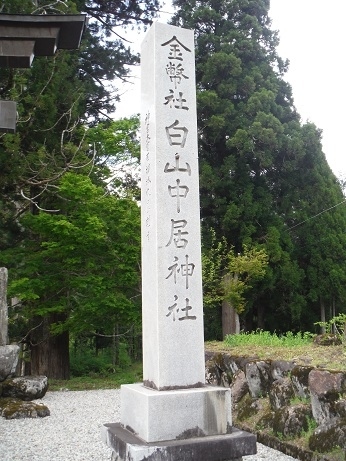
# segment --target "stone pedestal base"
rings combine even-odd
[[[256,436],[232,427],[230,434],[191,438],[184,440],[175,440],[151,443],[147,443],[127,430],[123,428],[119,422],[114,424],[106,424],[102,430],[102,437],[105,443],[113,450],[112,457],[112,461],[209,461],[240,461],[243,456],[256,454]]]
[[[231,416],[231,397],[230,390],[222,387],[205,386],[200,388],[183,389],[164,391],[159,391],[146,388],[140,383],[121,386],[121,414],[120,421],[122,426],[148,443],[162,441],[206,436],[221,435],[229,433],[232,425]]]

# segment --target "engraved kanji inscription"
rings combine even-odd
[[[180,146],[182,149],[185,145],[185,143],[187,138],[188,130],[187,128],[183,126],[179,126],[179,121],[177,120],[176,119],[174,123],[170,125],[165,127],[167,138],[170,146]]]
[[[146,116],[145,117],[145,146],[147,151],[149,150],[150,140],[150,138],[151,140],[149,131],[150,129],[150,112],[147,112]]]
[[[174,257],[174,261],[173,263],[168,269],[170,272],[166,279],[170,278],[172,275],[175,285],[177,281],[177,274],[179,274],[180,270],[178,262],[177,264],[178,258],[176,257]]]
[[[189,277],[192,277],[195,268],[195,264],[191,263],[189,263],[189,257],[187,254],[185,257],[185,263],[183,264],[181,264],[181,274],[185,279],[185,284],[187,290],[189,287]]]
[[[189,278],[193,276],[194,270],[195,268],[195,264],[189,262],[189,256],[185,254],[185,262],[179,265],[178,260],[179,262],[179,258],[175,256],[174,259],[173,263],[169,268],[168,266],[168,271],[170,271],[166,279],[173,278],[175,284],[177,283],[177,279],[178,275],[181,275],[184,279],[185,277],[185,288],[188,289],[189,287]]]
[[[177,320],[176,319],[176,315],[179,311],[179,309],[176,302],[174,302],[174,304],[168,307],[168,311],[169,311],[166,315],[166,317],[168,317],[172,315],[173,321]],[[178,300],[178,296],[176,295],[174,295],[174,301],[176,301]]]
[[[173,166],[170,165],[170,163],[166,163],[164,170],[165,173],[176,172],[187,172],[190,177],[191,175],[191,169],[189,163],[185,163],[186,167],[185,168],[180,166],[180,156],[177,152],[177,154],[175,154],[175,165]]]
[[[177,249],[178,248],[183,248],[183,249],[187,246],[188,242],[187,238],[184,237],[188,236],[188,231],[184,230],[187,224],[187,220],[177,220],[171,219],[171,233],[169,242],[166,245],[166,247],[170,246],[173,242]]]
[[[180,179],[176,179],[176,186],[168,186],[168,191],[170,195],[172,198],[176,198],[177,208],[177,212],[180,213],[181,209],[181,199],[185,199],[187,196],[189,191],[189,187],[180,185]]]
[[[192,306],[189,305],[189,300],[190,299],[186,298],[185,299],[186,304],[184,308],[180,309],[183,311],[181,312],[185,312],[185,315],[181,317],[179,317],[179,321],[190,320],[196,320],[197,317],[194,315],[189,315],[189,311],[192,310]]]
[[[178,85],[181,83],[182,78],[186,79],[190,78],[184,74],[184,69],[181,63],[177,65],[174,63],[170,63],[166,65],[166,72],[169,77],[171,82],[174,83],[174,86],[176,90]]]
[[[182,316],[178,317],[179,322],[180,321],[189,320],[196,320],[197,317],[194,315],[190,315],[189,312],[193,309],[191,305],[189,304],[190,302],[189,298],[185,298],[185,307],[181,308],[181,312],[182,312],[186,313]],[[172,316],[172,320],[175,321],[178,314],[180,310],[176,301],[178,301],[178,296],[174,294],[174,303],[170,306],[168,306],[168,312],[165,317],[169,317]]]
[[[171,39],[160,45],[164,47],[169,45],[169,50],[168,59],[172,60],[176,60],[183,61],[183,55],[181,49],[182,47],[186,52],[191,52],[191,50],[185,46],[179,41],[175,35],[171,38]]]
[[[170,89],[169,92],[170,94],[167,96],[165,96],[165,102],[162,104],[169,106],[167,107],[185,110],[189,110],[189,106],[183,104],[187,103],[185,98],[183,98],[183,92],[178,92],[178,98],[172,89]]]

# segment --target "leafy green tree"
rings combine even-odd
[[[65,367],[64,378],[68,378],[68,362],[65,356],[63,364],[57,364],[54,358],[62,355],[54,353],[54,348],[68,348],[68,334],[90,333],[100,331],[106,334],[112,334],[115,325],[129,325],[139,322],[140,309],[136,301],[139,290],[140,228],[139,208],[136,203],[129,199],[120,199],[105,193],[104,189],[94,185],[87,176],[67,172],[61,179],[57,192],[61,206],[58,213],[25,214],[20,222],[26,230],[28,236],[18,247],[7,252],[8,262],[11,268],[11,281],[9,285],[9,294],[21,300],[19,309],[22,316],[30,320],[31,328],[26,338],[31,347],[32,363],[35,373],[45,374],[51,377],[61,377],[61,366]],[[50,354],[50,360],[42,362],[42,352]],[[60,334],[59,343],[49,333]]]
[[[130,118],[124,118],[119,120],[100,123],[93,127],[89,128],[86,132],[85,140],[96,155],[97,166],[102,168],[109,188],[111,188],[112,192],[122,196],[124,195],[130,197],[140,200],[139,178],[140,174],[140,147],[138,135],[139,131],[139,116],[134,116]]]
[[[295,109],[291,88],[283,79],[289,63],[279,57],[276,50],[279,41],[278,32],[272,30],[269,14],[269,0],[209,0],[203,3],[195,0],[173,0],[178,10],[171,23],[196,30],[196,71],[198,111],[202,230],[204,236],[213,228],[219,240],[225,238],[229,247],[233,244],[236,254],[245,246],[263,245],[270,262],[264,278],[257,284],[245,315],[247,328],[298,329],[311,327],[315,319],[308,306],[319,298],[328,299],[332,297],[339,300],[343,298],[340,255],[346,250],[342,236],[345,220],[345,211],[338,209],[339,217],[328,229],[330,239],[325,250],[330,258],[325,258],[317,243],[312,243],[308,250],[309,256],[304,258],[303,237],[296,237],[300,232],[313,242],[317,240],[310,234],[309,225],[292,228],[314,214],[314,210],[328,209],[340,202],[340,187],[331,171],[321,150],[320,131],[310,122],[302,126],[299,115]],[[315,220],[316,232],[324,220]],[[316,199],[314,207],[306,196]],[[313,254],[320,255],[319,261],[312,259]]]
[[[265,276],[268,263],[268,256],[263,248],[256,247],[250,248],[245,245],[242,254],[234,252],[234,247],[227,249],[227,243],[225,237],[217,242],[215,231],[212,229],[210,233],[210,246],[203,249],[202,256],[204,303],[206,311],[208,321],[219,304],[222,304],[222,336],[233,333],[239,333],[239,314],[243,313],[251,299],[248,295],[256,282]],[[205,337],[209,337],[208,330]]]
[[[69,174],[76,173],[90,180],[105,192],[113,171],[106,157],[110,155],[109,160],[114,160],[123,147],[120,140],[114,140],[113,147],[120,143],[112,153],[107,150],[105,137],[97,141],[96,137],[101,135],[101,130],[97,131],[97,124],[101,121],[106,131],[117,130],[109,120],[109,114],[115,110],[119,97],[116,87],[118,82],[129,76],[131,66],[138,63],[139,58],[130,51],[129,44],[122,37],[122,28],[149,24],[158,9],[157,0],[146,0],[142,2],[87,1],[73,0],[51,2],[47,0],[28,1],[2,0],[0,12],[12,14],[62,14],[86,12],[91,18],[84,33],[80,49],[70,51],[60,50],[52,57],[35,57],[32,69],[0,69],[0,97],[17,101],[18,118],[16,135],[4,134],[0,136],[0,230],[0,254],[1,266],[5,260],[5,252],[18,251],[18,258],[8,259],[11,281],[23,282],[25,269],[28,278],[33,277],[32,284],[41,285],[42,290],[33,290],[33,299],[23,298],[26,313],[39,318],[31,324],[30,341],[38,346],[33,351],[33,371],[55,366],[50,372],[61,377],[67,376],[68,349],[68,328],[75,328],[69,311],[61,298],[61,313],[57,307],[59,281],[50,282],[52,287],[58,288],[53,300],[49,285],[42,270],[36,278],[35,261],[31,259],[31,267],[16,266],[15,262],[21,265],[20,249],[39,248],[46,237],[44,226],[53,226],[53,222],[65,230],[64,224],[69,228],[69,210],[61,196],[61,188]],[[129,177],[124,179],[119,174],[119,180],[113,182],[118,190],[121,185],[128,195],[137,196],[135,179]],[[48,242],[46,251],[51,250],[49,257],[50,266],[62,264],[69,270],[67,258],[56,250],[57,260],[53,261],[53,250]],[[127,149],[138,156],[138,148],[133,134],[129,133]],[[73,288],[61,277],[61,288],[66,300],[70,300],[67,292]],[[111,296],[106,289],[104,293],[106,315]],[[26,290],[22,287],[23,296],[30,296],[30,279]],[[118,300],[119,312],[123,309],[118,295],[114,294],[113,299]],[[93,312],[85,301],[85,314]],[[80,323],[91,328],[90,322],[84,320]],[[93,126],[97,132],[89,131],[85,128]],[[114,222],[122,225],[120,216]],[[124,287],[123,297],[127,299],[128,295]],[[51,337],[52,328],[57,335]],[[39,343],[43,338],[48,338],[46,342]],[[87,247],[88,238],[83,241]]]

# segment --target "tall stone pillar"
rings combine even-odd
[[[116,461],[135,460],[215,461],[239,459],[242,455],[256,453],[256,442],[254,436],[232,428],[230,389],[205,385],[202,282],[199,197],[194,37],[193,31],[156,22],[151,28],[142,44],[141,73],[142,95],[141,128],[142,195],[141,199],[142,245],[142,305],[143,327],[143,383],[121,386],[121,420],[119,424],[105,426],[105,440],[114,450]]]

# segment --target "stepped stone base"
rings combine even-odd
[[[121,414],[120,421],[123,426],[146,442],[153,442],[177,439],[187,439],[193,437],[220,435],[229,433],[232,425],[231,416],[231,395],[230,390],[222,387],[205,386],[200,388],[184,389],[161,391],[146,388],[141,383],[121,385]]]
[[[230,434],[191,438],[183,440],[176,440],[147,443],[126,429],[119,423],[103,425],[102,434],[103,441],[113,450],[111,461],[202,461],[241,461],[242,456],[256,454],[256,436],[252,434],[233,428]]]

